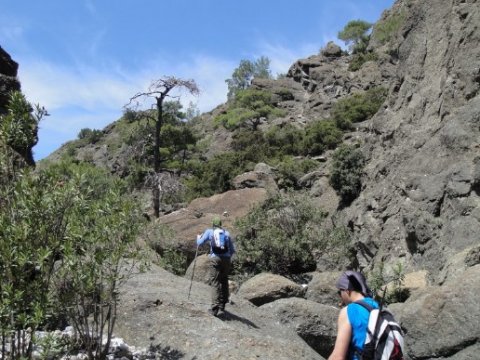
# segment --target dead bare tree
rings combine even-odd
[[[147,91],[137,93],[131,98],[127,107],[133,103],[137,103],[141,99],[150,98],[155,99],[155,103],[152,105],[156,107],[156,112],[154,136],[155,143],[154,150],[154,171],[156,179],[160,179],[159,173],[161,172],[160,166],[161,162],[160,155],[160,135],[163,124],[163,106],[164,100],[168,97],[176,97],[169,94],[174,89],[186,89],[191,95],[199,95],[199,90],[195,80],[185,80],[172,76],[165,76],[157,80],[153,80]],[[160,208],[160,190],[161,185],[157,180],[152,186],[152,200],[155,217],[159,218]]]

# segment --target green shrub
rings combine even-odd
[[[337,103],[335,103],[332,109],[332,116],[338,128],[346,130],[350,129],[353,123],[364,121],[369,119],[375,114],[386,99],[387,91],[384,87],[377,87],[376,88],[372,88],[363,93],[356,93],[348,97],[340,99]]]
[[[318,163],[314,160],[310,159],[303,159],[299,160],[291,156],[285,156],[278,159],[273,160],[273,164],[274,164],[277,170],[278,184],[280,188],[289,189],[300,189],[298,182],[301,177],[310,171],[318,167]]]
[[[282,88],[275,92],[275,94],[279,96],[282,101],[293,100],[294,98],[292,91],[286,88]]]
[[[21,155],[28,165],[35,165],[33,157],[32,149],[38,140],[38,125],[42,118],[49,115],[45,109],[37,104],[33,105],[28,102],[23,94],[19,91],[12,91],[9,96],[5,114],[0,114],[0,139],[7,145]]]
[[[318,120],[308,125],[305,131],[306,133],[302,145],[302,152],[306,155],[311,155],[313,156],[321,154],[328,149],[334,149],[342,140],[343,134],[334,121],[326,120]]]
[[[237,274],[247,274],[251,276],[261,272],[271,272],[281,274],[301,273],[314,270],[316,265],[313,254],[318,238],[318,227],[325,217],[325,213],[314,207],[307,195],[285,194],[287,195],[276,195],[267,199],[262,205],[256,207],[236,224],[239,230],[236,242],[238,249],[237,257],[235,265]]]
[[[405,302],[410,295],[410,291],[404,287],[405,276],[404,269],[401,263],[397,263],[393,269],[393,274],[390,278],[385,276],[385,267],[383,262],[381,262],[376,265],[374,269],[367,274],[367,277],[369,285],[372,290],[374,297],[377,301],[382,301],[386,304]],[[392,283],[392,286],[387,286],[388,283]]]
[[[397,33],[404,23],[406,17],[404,12],[392,15],[389,17],[376,23],[373,30],[373,36],[382,44],[389,42],[396,33]]]
[[[344,41],[349,46],[350,50],[354,53],[361,53],[365,51],[367,47],[369,41],[369,37],[368,32],[371,28],[373,24],[367,22],[362,20],[351,20],[338,34],[338,38]]]
[[[129,275],[128,271],[120,274],[120,262],[126,257],[132,258],[137,255],[134,240],[142,219],[136,210],[136,206],[125,193],[124,184],[109,177],[107,173],[86,164],[63,163],[50,166],[35,174],[25,171],[19,178],[0,187],[0,236],[2,243],[0,250],[0,287],[0,341],[4,341],[17,331],[26,330],[33,332],[41,326],[46,326],[50,317],[65,316],[75,328],[80,341],[91,359],[99,359],[104,357],[109,345],[99,343],[94,340],[103,335],[111,336],[116,318],[114,311],[118,301],[118,286]],[[25,348],[16,349],[18,356],[29,356],[28,343]]]
[[[263,133],[259,130],[253,131],[249,129],[241,128],[235,131],[232,136],[232,141],[231,146],[233,151],[238,153],[242,153],[242,157],[247,160],[255,162],[260,160],[264,155],[268,149],[265,142]]]
[[[173,247],[169,247],[161,251],[160,255],[159,266],[172,273],[179,276],[183,276],[186,272],[188,263],[187,260],[187,256],[180,250]]]
[[[235,98],[226,112],[218,116],[214,119],[214,123],[223,125],[227,129],[233,130],[242,127],[246,127],[255,130],[262,122],[274,117],[284,116],[285,112],[283,110],[276,108],[273,102],[273,98],[271,93],[266,91],[248,88],[250,89],[240,90],[236,93]]]
[[[295,155],[301,155],[301,146],[304,136],[304,131],[291,124],[287,124],[283,126],[277,125],[270,127],[264,135],[266,143],[268,144],[268,148],[266,150],[270,156]]]
[[[94,144],[98,142],[103,136],[103,131],[95,129],[94,129],[85,128],[81,129],[78,135],[79,140],[84,140],[88,143]]]
[[[236,176],[243,172],[246,168],[246,163],[240,154],[232,152],[227,152],[215,156],[207,162],[189,162],[189,166],[192,170],[192,175],[184,180],[187,190],[187,199],[191,200],[197,197],[206,196],[210,196],[217,193],[221,193],[231,189],[231,180]]]
[[[348,67],[348,70],[353,72],[359,70],[362,66],[365,63],[369,61],[375,61],[379,58],[375,52],[366,52],[364,53],[357,53],[353,56],[351,61]]]
[[[354,146],[348,146],[344,145],[337,149],[333,155],[332,167],[329,181],[332,187],[336,190],[342,201],[345,205],[357,198],[361,191],[361,179],[365,160],[364,156],[360,150]]]

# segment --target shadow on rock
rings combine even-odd
[[[256,325],[256,324],[249,320],[245,318],[239,316],[233,313],[226,311],[225,311],[224,315],[218,317],[222,320],[227,321],[238,321],[243,323],[250,327],[252,327],[258,329],[260,328]]]

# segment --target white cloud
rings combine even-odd
[[[319,52],[318,44],[303,44],[295,49],[287,48],[281,44],[264,42],[259,44],[259,54],[254,57],[258,58],[263,55],[270,59],[270,67],[273,75],[281,74],[285,74],[293,63],[297,60]]]
[[[65,142],[75,138],[79,130],[86,127],[100,129],[119,118],[123,107],[135,93],[146,90],[151,81],[165,75],[171,75],[186,79],[195,79],[201,91],[199,97],[194,97],[185,92],[180,92],[182,102],[186,107],[192,100],[202,112],[209,111],[226,100],[227,87],[225,81],[231,74],[236,64],[226,60],[205,56],[197,56],[184,63],[170,65],[159,61],[143,65],[138,70],[127,71],[117,64],[98,69],[87,65],[81,65],[74,68],[42,60],[23,60],[19,75],[22,85],[22,89],[30,101],[45,106],[51,115],[41,122],[40,141],[36,148],[37,157],[42,158]],[[43,147],[50,147],[47,151]]]

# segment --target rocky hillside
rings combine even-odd
[[[394,50],[395,74],[389,86],[389,95],[384,107],[363,129],[361,136],[364,151],[369,154],[363,189],[359,199],[345,212],[346,220],[358,239],[358,260],[364,267],[373,259],[400,259],[411,269],[428,269],[432,283],[442,283],[448,275],[445,270],[454,254],[479,244],[477,235],[480,228],[479,196],[480,172],[479,144],[480,103],[479,32],[480,9],[478,1],[456,1],[438,2],[402,1],[395,4],[388,16],[398,13],[403,14],[405,20],[398,38],[389,46]]]
[[[405,286],[413,293],[406,302],[392,305],[406,331],[408,359],[475,359],[480,349],[480,310],[475,300],[479,291],[480,251],[480,95],[480,5],[478,0],[397,0],[374,27],[367,50],[376,55],[356,69],[351,66],[356,59],[331,42],[318,54],[294,63],[285,78],[274,80],[254,80],[252,88],[266,90],[276,95],[276,106],[284,111],[284,115],[263,123],[261,129],[290,124],[302,129],[317,119],[330,119],[335,105],[347,97],[380,87],[387,88],[387,98],[374,116],[354,125],[342,138],[345,143],[356,144],[366,158],[360,195],[345,207],[328,181],[331,169],[332,151],[328,150],[317,160],[317,167],[296,180],[318,206],[328,211],[331,222],[346,225],[352,234],[350,266],[368,271],[377,269],[383,263],[387,278],[400,263],[405,274]],[[159,270],[134,279],[124,289],[123,315],[119,321],[119,333],[132,343],[144,346],[150,341],[173,346],[187,358],[221,357],[220,352],[233,359],[266,358],[316,358],[327,357],[332,345],[335,294],[331,287],[339,269],[319,262],[316,271],[303,277],[307,290],[298,289],[282,280],[249,279],[234,297],[229,320],[223,322],[206,316],[207,287],[199,282],[194,283],[191,300],[185,300],[188,281]],[[214,214],[224,214],[228,225],[233,226],[233,220],[244,215],[251,205],[263,202],[268,191],[282,190],[281,180],[270,164],[257,164],[252,170],[234,178],[230,192],[196,200],[180,209],[171,208],[158,220],[174,229],[176,242],[191,258],[194,253],[193,235],[209,224]],[[85,158],[120,175],[128,173],[132,145],[118,142],[119,122],[104,129],[102,138],[94,144],[76,143],[75,157],[81,160]],[[198,137],[212,140],[201,156],[204,161],[231,148],[231,133],[213,125],[213,119],[228,110],[227,104],[201,116],[194,126]],[[50,157],[53,162],[73,147],[68,144]],[[275,284],[275,289],[266,289],[260,284]],[[266,291],[265,300],[257,300],[261,291]]]

